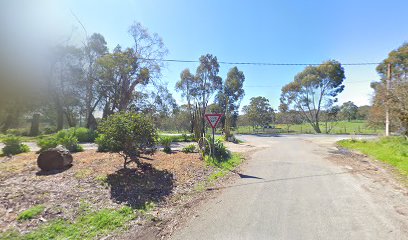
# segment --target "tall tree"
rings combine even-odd
[[[381,81],[373,84],[372,85],[375,91],[373,106],[370,117],[376,116],[382,119],[384,119],[385,112],[383,108],[387,105],[390,110],[391,118],[392,119],[391,126],[395,125],[399,126],[405,135],[408,136],[408,43],[405,43],[397,49],[390,52],[387,58],[377,67],[377,71],[381,78]],[[390,85],[391,85],[390,89],[386,90],[386,84],[388,65],[390,63],[392,71]]]
[[[196,83],[194,75],[192,74],[191,73],[189,69],[185,69],[181,72],[180,76],[180,80],[176,83],[176,91],[181,91],[181,93],[182,97],[186,98],[187,102],[187,112],[189,113],[190,128],[190,132],[193,133],[194,129],[194,113],[192,105],[193,96],[192,95],[193,89],[197,86],[194,86]]]
[[[208,103],[212,95],[217,91],[221,89],[222,85],[222,79],[218,76],[219,70],[219,64],[216,57],[210,54],[207,54],[200,57],[200,64],[197,68],[195,79],[196,82],[195,87],[192,92],[197,100],[196,105],[199,116],[195,117],[198,119],[201,119],[201,126],[199,126],[201,130],[200,136],[205,134],[205,121],[204,116],[206,112]]]
[[[274,116],[274,112],[272,108],[269,103],[268,99],[264,97],[259,96],[257,97],[252,97],[250,100],[250,104],[246,106],[243,107],[243,111],[253,127],[254,128],[258,126],[265,126],[273,122]]]
[[[180,81],[176,85],[176,90],[182,91],[182,95],[187,99],[187,103],[191,113],[192,126],[196,138],[200,138],[205,132],[205,122],[204,115],[207,110],[208,103],[214,93],[222,88],[222,79],[218,76],[219,70],[219,65],[216,57],[210,54],[206,54],[199,57],[200,64],[197,68],[195,76],[192,75],[188,69],[183,70],[180,76]]]
[[[319,123],[321,110],[330,108],[337,100],[336,96],[344,90],[343,80],[345,79],[344,70],[339,62],[333,60],[325,62],[318,66],[308,66],[303,71],[296,75],[294,81],[286,85],[282,88],[281,101],[281,105],[286,105],[287,108],[291,107],[300,112],[303,119],[311,125],[317,133],[321,133]]]
[[[152,34],[139,23],[134,23],[129,29],[129,34],[133,37],[134,43],[133,48],[129,48],[122,50],[120,46],[117,46],[112,53],[101,57],[98,61],[100,68],[99,74],[100,80],[98,84],[99,93],[104,96],[104,117],[105,117],[115,112],[127,110],[135,98],[136,87],[140,85],[145,85],[149,83],[157,84],[155,82],[161,75],[161,69],[163,65],[162,57],[167,54],[167,50],[164,46],[162,39],[155,33]]]
[[[221,91],[217,94],[216,99],[217,104],[221,106],[224,110],[225,114],[224,123],[224,129],[226,136],[230,136],[230,129],[232,122],[233,116],[238,116],[238,111],[241,101],[245,94],[245,92],[243,88],[243,84],[245,80],[244,72],[239,71],[237,67],[234,67],[229,70],[225,82]]]
[[[357,118],[357,114],[358,108],[352,101],[348,101],[348,102],[343,103],[341,107],[340,107],[342,115],[350,122],[351,120],[355,120]]]
[[[53,55],[53,62],[51,68],[51,75],[49,79],[49,83],[50,97],[52,98],[57,114],[57,130],[63,129],[64,121],[64,118],[71,128],[77,125],[77,118],[80,113],[80,97],[79,99],[80,92],[78,87],[84,73],[82,66],[83,55],[81,49],[75,46],[58,46],[54,48]]]
[[[83,83],[81,83],[83,91],[81,92],[82,96],[82,100],[85,107],[86,127],[95,130],[96,128],[96,120],[94,116],[94,112],[102,99],[102,95],[97,93],[98,67],[97,60],[104,55],[108,53],[107,43],[102,35],[95,32],[86,42],[83,47],[84,57],[84,66],[85,78],[83,79]]]

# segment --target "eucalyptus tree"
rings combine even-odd
[[[188,69],[183,70],[180,76],[180,81],[176,85],[176,89],[182,92],[182,96],[186,98],[189,110],[191,113],[192,127],[194,131],[195,137],[200,138],[205,132],[205,121],[204,116],[206,112],[209,101],[215,92],[219,91],[222,87],[222,79],[218,76],[219,70],[219,64],[216,57],[210,54],[200,56],[199,60],[200,64],[197,68],[195,76],[193,76]]]
[[[230,136],[230,129],[232,121],[231,121],[233,116],[238,117],[238,111],[241,101],[245,94],[245,92],[243,88],[243,84],[245,80],[245,76],[243,72],[239,71],[237,67],[232,67],[229,71],[226,79],[224,83],[222,88],[217,95],[215,100],[218,105],[222,107],[223,111],[225,112],[224,125],[224,129],[226,136]]]
[[[343,103],[341,107],[340,106],[340,111],[344,117],[346,119],[350,122],[351,120],[355,120],[357,117],[358,108],[352,101],[348,101],[348,102]]]
[[[200,135],[205,134],[205,121],[204,116],[207,110],[208,103],[214,93],[222,88],[222,79],[218,76],[219,70],[219,64],[216,56],[209,54],[205,54],[207,55],[203,55],[199,58],[200,64],[197,68],[195,78],[196,83],[193,89],[192,94],[196,99],[197,114],[196,119],[201,119],[201,125],[198,129],[201,129]],[[197,125],[200,121],[196,121]]]
[[[85,74],[84,78],[81,84],[83,87],[81,92],[83,105],[85,106],[86,127],[95,130],[96,128],[96,120],[94,116],[94,112],[100,103],[102,99],[102,95],[98,93],[97,83],[98,79],[98,70],[99,66],[97,63],[98,59],[108,53],[107,43],[102,35],[95,32],[92,36],[87,39],[83,47],[84,61],[83,67]]]
[[[243,106],[243,111],[246,116],[254,129],[256,127],[259,126],[265,126],[273,122],[274,118],[274,111],[270,105],[269,101],[268,99],[264,97],[259,96],[257,97],[251,97],[249,105]]]
[[[177,82],[175,87],[176,91],[181,91],[181,96],[186,99],[187,102],[186,109],[189,115],[190,128],[190,132],[193,133],[194,129],[194,113],[192,104],[193,104],[194,97],[192,96],[192,92],[195,87],[194,85],[196,84],[195,77],[190,71],[189,69],[185,69],[181,72],[180,76],[180,80]]]
[[[405,43],[397,49],[390,52],[388,56],[381,64],[377,66],[377,71],[381,78],[380,82],[373,83],[372,86],[375,91],[374,96],[373,107],[371,111],[370,118],[373,119],[375,115],[383,120],[385,111],[383,110],[384,106],[388,106],[390,111],[392,121],[391,125],[399,125],[403,130],[405,135],[408,136],[408,43]],[[387,90],[386,86],[387,72],[389,63],[391,67],[391,73],[390,88]],[[397,120],[397,124],[395,122]]]
[[[134,46],[124,50],[118,45],[112,53],[105,55],[98,59],[98,63],[100,67],[99,74],[99,81],[98,86],[99,92],[103,97],[104,106],[103,109],[103,116],[106,117],[112,113],[127,110],[135,98],[136,87],[147,85],[149,82],[155,84],[155,81],[160,78],[163,65],[162,57],[167,54],[167,50],[164,46],[162,39],[155,33],[152,34],[139,23],[135,23],[129,28],[129,32],[134,41]]]
[[[294,80],[282,88],[281,100],[281,104],[285,108],[293,108],[298,111],[299,111],[303,119],[311,125],[317,133],[322,133],[319,124],[320,120],[320,116],[322,109],[329,109],[335,101],[337,103],[337,97],[344,89],[343,82],[345,78],[344,70],[340,63],[334,60],[324,62],[318,66],[309,66],[295,76]]]

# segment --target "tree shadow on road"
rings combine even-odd
[[[144,163],[147,165],[143,167],[143,172],[140,168],[126,169],[121,169],[107,176],[107,182],[111,188],[111,199],[118,203],[124,203],[133,208],[143,208],[147,202],[158,202],[162,200],[167,196],[171,194],[173,187],[173,174],[165,170],[160,170],[156,169],[149,164]]]

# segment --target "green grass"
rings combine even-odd
[[[168,138],[172,141],[170,142],[192,142],[193,140],[193,135],[189,134],[187,134],[169,135],[164,133],[160,133],[159,136],[159,138]]]
[[[195,185],[194,190],[197,192],[203,192],[209,187],[214,184],[215,181],[223,177],[231,171],[232,171],[237,167],[243,162],[244,158],[241,154],[237,153],[232,153],[230,157],[221,161],[214,160],[214,159],[208,156],[205,157],[205,161],[208,166],[211,166],[215,168],[214,172],[207,177],[206,180],[199,182]]]
[[[20,138],[22,142],[35,142],[39,139],[44,137],[45,136],[47,135],[42,135],[40,136],[33,137],[27,136],[19,136],[19,138]],[[0,134],[0,142],[3,142],[9,135],[4,134]]]
[[[341,121],[329,123],[329,129],[332,123],[332,129],[329,134],[378,134],[383,132],[383,130],[379,128],[375,128],[368,126],[366,121],[362,120],[356,120],[351,122],[345,121]],[[309,123],[299,124],[289,126],[289,132],[286,124],[278,124],[274,125],[275,129],[264,129],[260,128],[253,130],[251,126],[239,126],[234,133],[249,134],[256,132],[257,133],[288,133],[297,134],[301,133],[306,134],[314,134],[315,132]],[[326,132],[326,126],[324,122],[320,122],[320,128],[323,134]]]
[[[116,230],[124,227],[126,223],[135,218],[136,216],[132,209],[129,207],[123,207],[119,210],[105,209],[94,211],[86,210],[72,222],[67,220],[61,219],[56,220],[43,225],[36,229],[26,234],[22,234],[15,231],[10,230],[0,234],[0,239],[25,240],[67,239],[90,239],[99,238]]]
[[[32,219],[33,218],[39,215],[44,211],[45,207],[42,205],[36,205],[24,211],[18,215],[17,220],[21,221],[26,220]]]
[[[339,146],[349,149],[357,150],[364,154],[368,155],[376,159],[391,165],[398,169],[403,175],[408,176],[408,142],[405,138],[401,137],[385,137],[378,140],[357,140],[353,139],[349,140],[343,140],[338,142]]]
[[[207,181],[211,183],[218,179],[223,177],[229,172],[233,170],[238,166],[241,164],[244,159],[242,155],[238,153],[232,153],[230,157],[228,159],[221,161],[214,160],[214,159],[208,156],[206,156],[206,163],[210,166],[214,166],[217,170],[212,173],[212,174],[208,176]]]

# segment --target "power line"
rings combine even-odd
[[[277,63],[257,62],[234,62],[220,61],[217,63],[221,64],[232,65],[248,65],[269,66],[315,66],[326,65],[326,63]],[[145,58],[141,58],[139,59],[150,61],[158,61],[169,62],[190,63],[199,63],[199,60],[190,60],[170,59],[159,59]],[[374,65],[378,65],[381,63],[373,62],[362,62],[358,63],[341,63],[341,65],[354,66]]]

